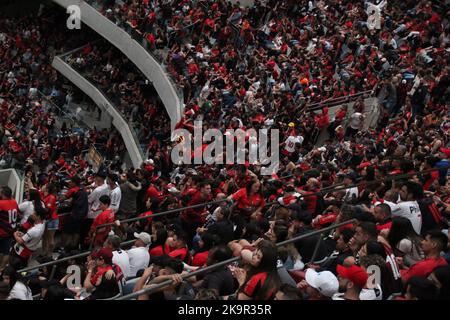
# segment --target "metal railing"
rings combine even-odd
[[[326,232],[331,231],[335,229],[355,222],[357,219],[351,219],[346,221],[326,227],[322,229],[318,230],[282,241],[275,244],[276,248],[286,245],[308,238],[313,236],[320,235],[317,242],[319,244],[322,239],[321,235],[322,235]],[[230,264],[238,261],[242,258],[239,256],[215,264],[213,265],[202,268],[190,273],[180,276],[183,280],[199,275],[203,274],[210,271]],[[146,288],[118,298],[115,300],[126,300],[134,298],[139,296],[143,294],[150,293],[159,290],[168,286],[172,285],[173,281],[171,280],[167,280],[148,288]],[[311,261],[314,261],[313,257],[314,258],[317,252],[318,245],[316,247],[313,255]]]
[[[328,107],[334,107],[343,104],[349,103],[355,101],[359,98],[361,97],[366,98],[372,97],[375,91],[372,89],[373,90],[368,90],[356,93],[352,95],[344,96],[335,98],[331,98],[324,100],[320,102],[309,104],[306,105],[306,110],[310,111],[314,111],[323,109],[325,106]]]
[[[85,251],[85,252],[70,256],[55,260],[44,263],[34,266],[24,268],[16,271],[20,273],[27,272],[50,266],[55,266],[60,263],[75,259],[81,258],[89,256],[92,252],[92,250],[88,250],[90,251]],[[120,243],[121,247],[129,245],[134,243],[136,241],[134,240],[130,240]],[[52,269],[52,276],[53,276],[54,275],[54,271]],[[50,281],[52,277],[51,278],[49,279]]]

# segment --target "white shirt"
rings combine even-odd
[[[302,136],[290,136],[286,139],[285,144],[285,150],[289,152],[294,152],[295,150],[295,144],[298,143],[302,143],[304,139]]]
[[[120,267],[125,278],[131,277],[130,276],[130,263],[128,253],[124,250],[116,250],[118,251],[113,251],[113,255],[112,262]]]
[[[28,249],[32,251],[36,251],[38,249],[42,246],[41,240],[44,232],[45,230],[45,223],[39,223],[30,228],[23,236],[22,239],[23,239],[25,243],[24,244]]]
[[[110,191],[111,202],[110,207],[114,212],[115,213],[117,213],[119,209],[121,200],[121,190],[119,186],[117,185],[115,189]]]
[[[358,188],[356,187],[354,187],[350,189],[347,189],[345,196],[345,199],[350,200],[355,199],[353,198],[358,198],[359,194]]]
[[[103,185],[96,187],[88,197],[89,207],[88,218],[91,219],[95,219],[101,212],[100,208],[100,203],[99,198],[104,195],[110,195],[110,190],[108,185],[104,183]]]
[[[351,128],[357,130],[355,129],[360,129],[360,127],[362,123],[363,119],[360,119],[361,113],[356,112],[351,115],[350,122],[350,126]]]
[[[399,216],[404,217],[410,220],[413,227],[417,234],[420,234],[422,225],[422,218],[420,208],[417,201],[404,201],[396,204],[395,208],[392,212],[392,217]]]
[[[147,268],[149,264],[150,258],[149,252],[147,247],[136,247],[127,251],[129,257],[130,269],[130,277],[134,277],[139,270]]]
[[[371,289],[366,288],[362,289],[359,296],[360,300],[382,300],[382,290],[380,285],[378,283],[375,288]]]
[[[23,224],[27,221],[29,217],[33,214],[34,210],[34,202],[32,201],[24,201],[18,206],[19,210],[22,214],[23,215],[20,223]],[[45,207],[44,203],[42,203],[42,207]]]
[[[33,300],[32,295],[31,289],[19,281],[17,281],[11,290],[7,298],[7,300],[17,299],[22,300]]]

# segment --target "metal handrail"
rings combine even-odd
[[[276,247],[278,247],[293,243],[303,239],[322,234],[325,232],[333,230],[339,227],[344,226],[356,222],[356,219],[351,219],[346,221],[326,227],[322,229],[318,230],[289,239],[275,244]],[[182,280],[190,278],[194,276],[200,275],[215,269],[231,264],[231,263],[239,261],[242,258],[239,256],[215,264],[213,265],[202,268],[195,271],[181,276]],[[138,291],[121,297],[115,300],[125,300],[140,296],[145,293],[149,293],[163,288],[172,284],[174,282],[171,280],[167,280],[148,288],[142,289]],[[322,239],[319,237],[318,241]]]
[[[330,98],[323,101],[306,105],[306,110],[310,111],[319,110],[326,106],[331,107],[339,105],[343,103],[349,103],[353,100],[360,97],[360,96],[371,95],[375,92],[372,88],[372,90],[368,90],[359,92],[352,95],[339,97],[335,98]]]
[[[91,250],[76,255],[70,256],[56,260],[40,264],[32,267],[28,267],[18,270],[17,272],[21,273],[23,272],[27,272],[38,269],[44,267],[55,265],[67,261],[74,259],[81,258],[85,257],[91,254]],[[123,242],[119,245],[124,246],[131,244],[135,242],[135,240],[130,240]]]

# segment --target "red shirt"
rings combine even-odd
[[[258,294],[258,292],[262,287],[267,278],[268,274],[266,272],[262,272],[252,276],[247,282],[244,287],[243,293],[252,298],[256,298]],[[270,299],[275,293],[275,290],[271,289],[264,298],[266,300]]]
[[[404,281],[408,281],[411,277],[415,276],[424,278],[428,277],[431,273],[436,267],[441,266],[447,265],[446,260],[442,257],[437,258],[431,258],[420,261],[415,264],[406,270],[400,270],[401,277]]]
[[[178,258],[183,261],[185,259],[188,252],[188,249],[186,248],[182,248],[180,249],[176,249],[170,252],[168,255],[169,256],[173,258]]]
[[[194,255],[192,263],[192,266],[196,266],[201,267],[205,265],[209,254],[209,251],[204,251],[206,252],[201,252]]]
[[[258,194],[249,195],[247,194],[247,190],[246,188],[242,188],[232,195],[232,199],[237,202],[237,207],[240,209],[248,209],[255,208],[255,209],[259,207],[262,208],[265,206],[265,202],[262,196]]]
[[[95,286],[97,281],[102,275],[108,271],[114,269],[109,265],[104,266],[106,267],[99,267],[97,268],[97,272],[91,276],[91,284]]]
[[[66,198],[70,198],[81,189],[77,186],[75,187],[74,187],[70,189],[69,189],[65,195]]]
[[[165,245],[164,247],[161,245],[158,246],[153,248],[149,250],[149,254],[152,256],[161,256],[167,254],[169,251],[170,250],[168,245]]]
[[[0,238],[8,237],[12,236],[13,232],[16,227],[16,224],[18,220],[18,215],[19,211],[17,203],[15,199],[11,199],[7,200],[0,200]]]
[[[201,214],[205,212],[205,208],[204,206],[200,206],[200,207],[193,209],[189,209],[181,213],[181,219],[189,223],[200,222],[204,222],[204,218]],[[207,198],[203,198],[202,194],[199,190],[192,198],[188,203],[187,206],[193,206],[199,204],[205,203],[211,201],[212,197],[210,194]]]
[[[113,210],[110,208],[108,208],[102,212],[95,218],[91,227],[91,231],[93,232],[97,229],[95,228],[100,225],[114,222],[114,220],[115,216]],[[111,230],[111,226],[106,226],[104,231],[98,232],[98,230],[95,239],[100,241],[104,238],[106,238],[108,234]]]
[[[58,218],[56,203],[56,198],[54,195],[50,194],[45,197],[44,198],[44,203],[47,209],[48,208],[50,211],[50,218],[53,220]]]
[[[154,185],[151,185],[147,190],[146,194],[145,195],[145,202],[149,197],[152,198],[157,198],[158,200],[162,200],[163,194],[162,192],[157,189]]]
[[[376,226],[377,230],[380,231],[386,229],[390,229],[392,225],[392,221],[389,221],[389,222],[382,224]]]

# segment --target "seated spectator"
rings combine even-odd
[[[407,287],[406,291],[405,300],[432,300],[436,299],[438,293],[438,289],[436,287],[433,282],[425,278],[413,276],[407,281],[406,286]]]
[[[232,269],[233,276],[235,277],[239,284],[239,288],[237,292],[237,300],[264,300],[273,299],[277,291],[280,284],[280,280],[277,271],[277,253],[276,248],[269,241],[262,241],[257,245],[257,249],[253,253],[250,270],[248,271],[242,268],[236,268]]]
[[[148,248],[151,243],[151,236],[147,233],[144,232],[140,233],[135,233],[134,236],[137,239],[134,244],[133,248],[126,251],[128,255],[129,259],[130,270],[129,277],[136,277],[139,270],[143,270],[149,266],[150,259],[150,255],[148,251]]]
[[[399,265],[402,269],[400,271],[402,280],[405,284],[412,277],[421,277],[426,278],[437,267],[447,265],[446,260],[441,256],[441,252],[447,247],[447,237],[440,231],[437,230],[428,232],[424,238],[421,243],[421,249],[424,251],[425,259],[418,262],[409,268],[404,265],[400,259]]]
[[[10,266],[7,266],[3,271],[1,275],[2,281],[8,289],[9,293],[6,299],[9,300],[33,300],[31,290],[28,286],[26,282],[16,270]]]
[[[366,285],[368,278],[366,271],[362,268],[356,265],[352,265],[348,267],[341,265],[337,265],[336,269],[338,274],[339,286],[339,291],[344,292],[341,294],[337,294],[333,295],[332,300],[360,300],[360,296],[361,292]]]
[[[298,283],[297,286],[302,292],[305,300],[330,300],[333,295],[337,293],[339,288],[339,284],[338,280],[334,274],[329,271],[316,272],[314,269],[310,268],[306,270],[305,279]]]

